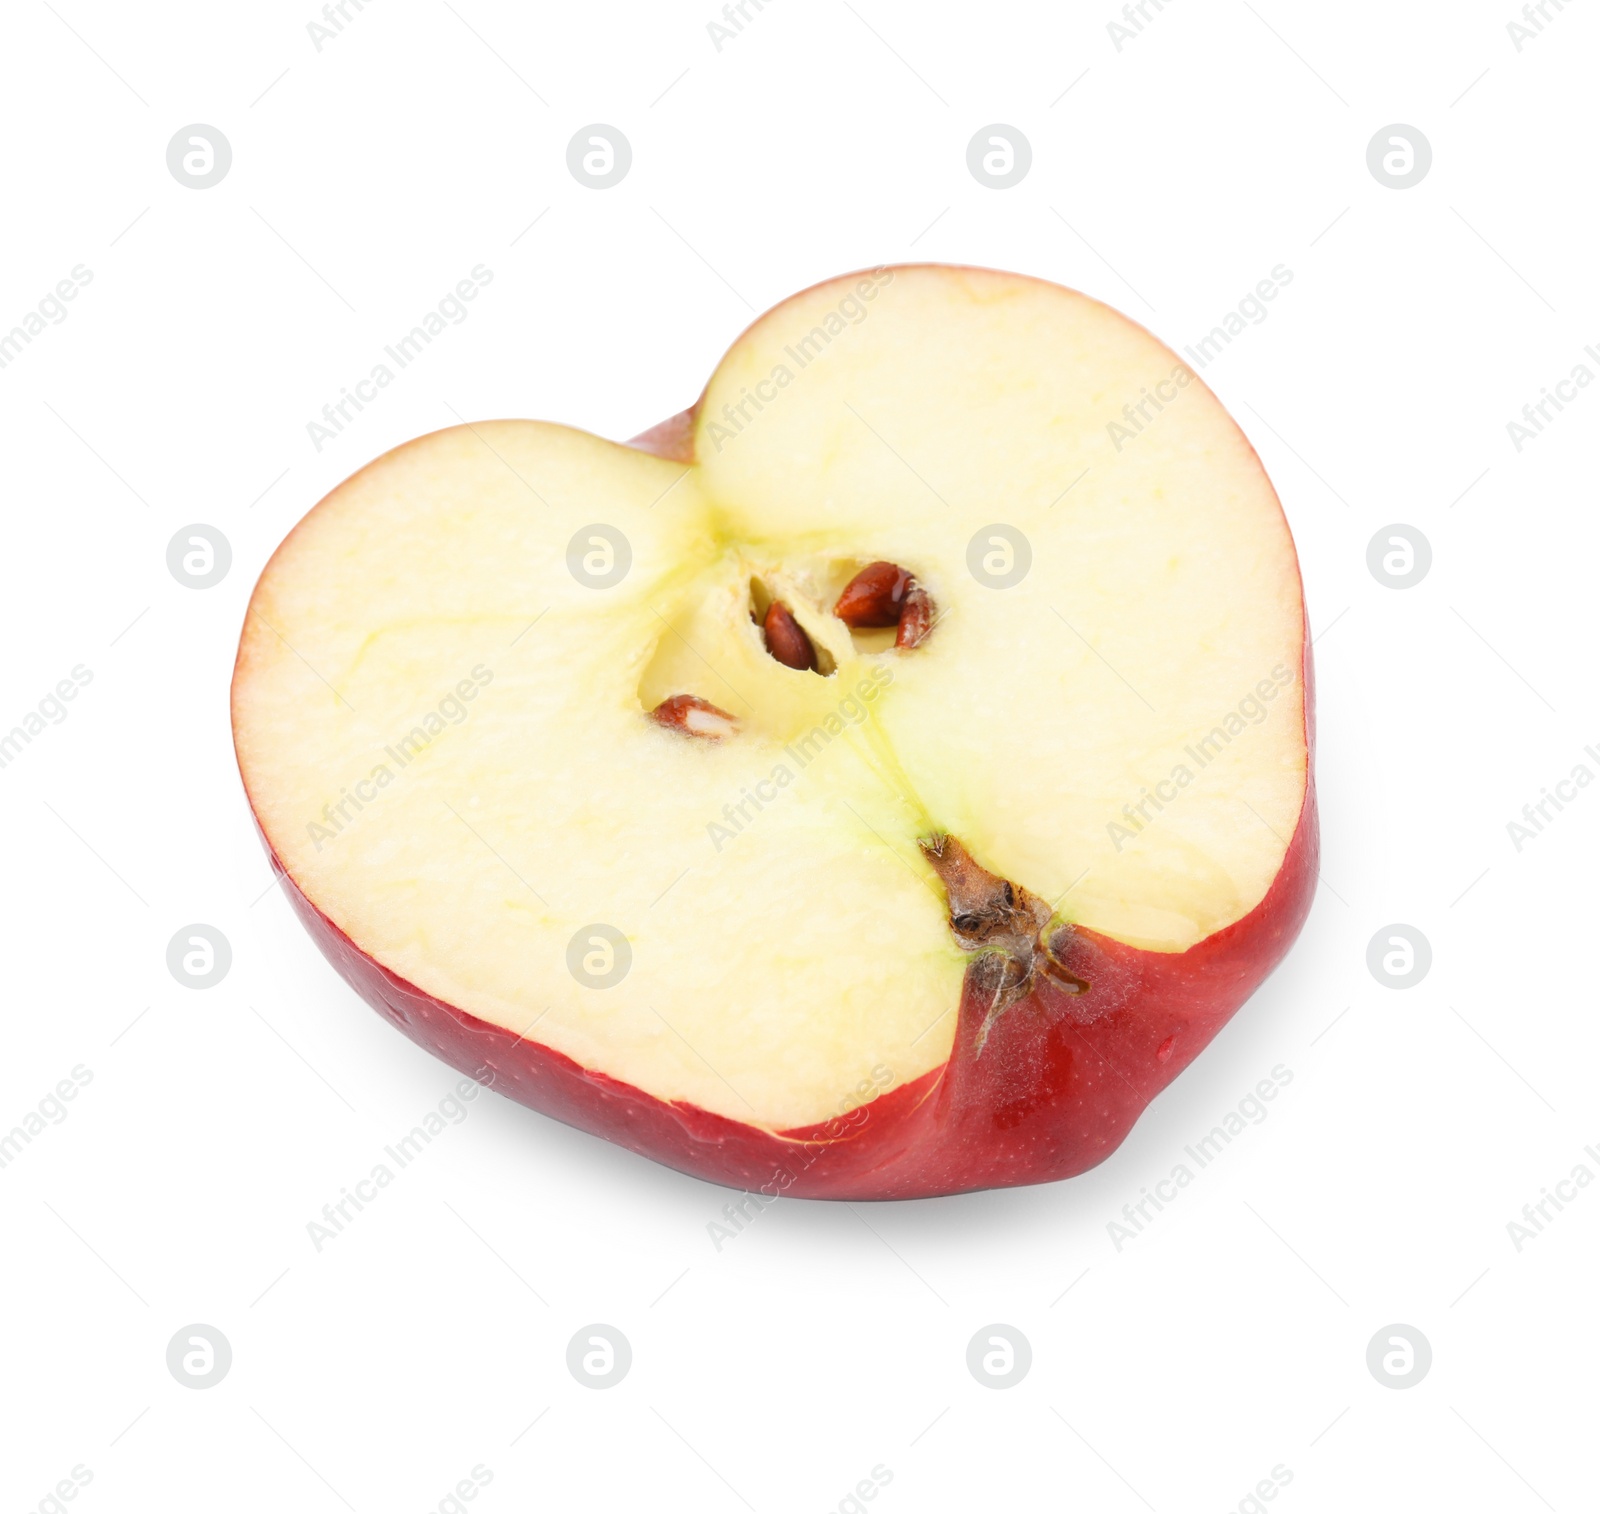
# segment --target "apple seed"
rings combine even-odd
[[[898,627],[895,645],[898,650],[910,650],[921,644],[931,629],[935,613],[932,598],[910,573],[892,562],[879,560],[859,571],[844,588],[836,603],[834,613],[853,630]]]
[[[651,718],[659,724],[691,736],[717,740],[737,733],[738,726],[735,718],[720,708],[694,695],[678,694],[665,699],[650,712]]]
[[[836,602],[834,613],[852,629],[885,628],[898,625],[907,591],[914,582],[911,574],[889,561],[876,561],[858,572],[845,587]]]
[[[763,624],[763,631],[767,650],[777,661],[796,671],[817,671],[816,651],[806,633],[786,606],[775,599],[768,608]]]
[[[913,581],[907,593],[899,619],[895,645],[898,650],[907,651],[919,646],[927,637],[932,628],[934,617],[934,603],[927,591]]]

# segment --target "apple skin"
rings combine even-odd
[[[1089,989],[1069,996],[1045,980],[1001,1015],[977,1050],[986,1005],[965,990],[948,1063],[883,1095],[865,1085],[824,1124],[776,1134],[689,1105],[662,1101],[439,1000],[374,961],[306,898],[261,834],[289,901],[322,952],[357,993],[419,1045],[456,1069],[550,1117],[699,1178],[771,1196],[853,1200],[917,1198],[1066,1179],[1095,1166],[1119,1146],[1144,1108],[1196,1057],[1288,952],[1309,911],[1318,879],[1319,835],[1311,758],[1314,732],[1310,628],[1301,641],[1307,761],[1306,800],[1282,865],[1263,900],[1246,916],[1181,953],[1148,952],[1078,928],[1061,960]],[[693,461],[692,409],[635,438],[631,444],[673,461]]]
[[[1045,984],[1001,1014],[979,1054],[975,1049],[986,1006],[964,992],[952,1054],[946,1065],[817,1126],[778,1135],[685,1104],[667,1103],[444,1003],[375,962],[309,901],[267,847],[292,907],[326,957],[357,993],[424,1049],[483,1083],[553,1118],[702,1179],[773,1196],[859,1200],[928,1197],[976,1189],[1046,1182],[1077,1175],[1104,1160],[1120,1144],[1145,1106],[1195,1058],[1287,952],[1308,913],[1317,878],[1318,840],[1314,794],[1309,782],[1306,802],[1282,867],[1261,903],[1248,915],[1182,953],[1149,953],[1079,929],[1063,962],[1091,988],[1072,998]]]

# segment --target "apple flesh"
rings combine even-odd
[[[776,308],[735,342],[698,405],[625,447],[540,422],[456,427],[398,448],[341,485],[299,525],[265,569],[247,616],[232,693],[236,747],[250,803],[288,897],[325,954],[357,991],[423,1047],[538,1110],[702,1178],[793,1197],[913,1197],[1068,1177],[1101,1161],[1281,959],[1306,916],[1316,876],[1309,649],[1297,565],[1282,511],[1255,454],[1213,395],[1149,334],[1101,304],[1032,278],[915,266],[823,284]],[[898,586],[894,623],[860,606],[875,586]]]

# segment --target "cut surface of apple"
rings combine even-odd
[[[340,485],[290,534],[261,576],[244,627],[233,687],[234,740],[252,809],[297,908],[349,979],[424,1045],[546,1111],[706,1177],[797,1193],[897,1196],[1064,1176],[1101,1158],[1281,957],[1307,911],[1316,866],[1304,615],[1296,557],[1278,501],[1251,447],[1210,391],[1146,331],[1094,300],[1033,278],[918,265],[834,280],[780,305],[738,338],[692,413],[627,446],[540,421],[457,426],[397,448]]]

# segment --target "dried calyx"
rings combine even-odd
[[[1043,974],[1063,993],[1082,994],[1090,985],[1067,970],[1056,954],[1056,943],[1064,944],[1070,928],[1053,924],[1053,911],[1041,898],[980,866],[956,837],[938,833],[919,845],[947,891],[950,930],[963,950],[975,955],[968,970],[991,1000],[978,1041],[979,1051],[997,1016],[1033,990],[1037,976]]]

